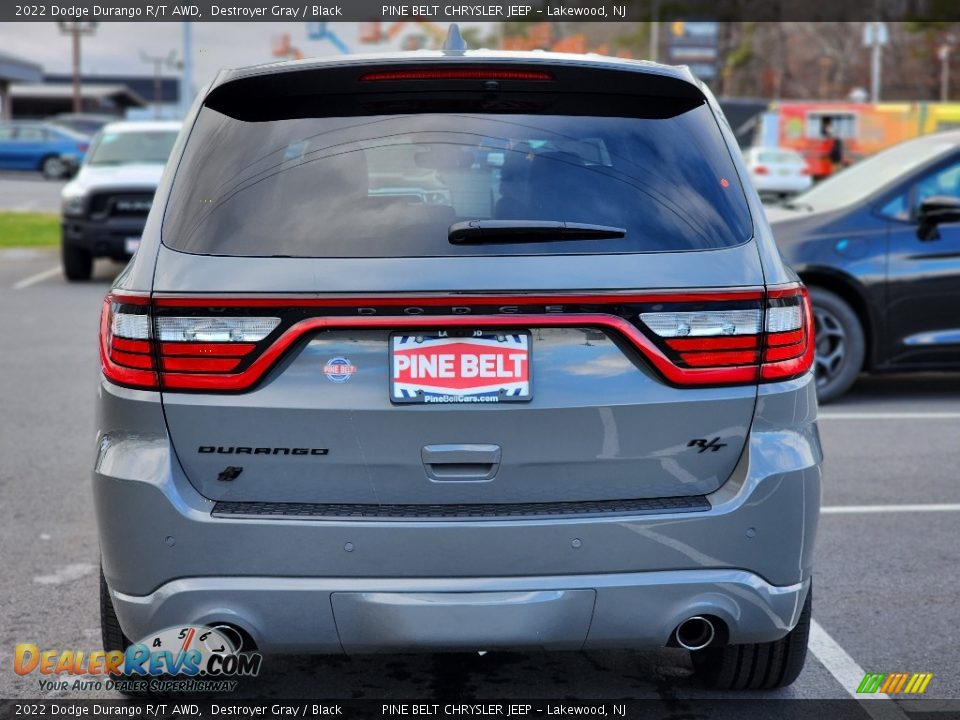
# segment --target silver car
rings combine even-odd
[[[811,313],[806,291],[781,259],[727,123],[710,93],[685,69],[599,57],[445,51],[360,59],[313,60],[221,72],[188,117],[158,188],[138,252],[105,300],[102,318],[98,445],[93,475],[102,554],[104,643],[110,649],[181,623],[232,628],[263,653],[349,653],[518,649],[687,648],[704,683],[721,688],[774,688],[794,682],[804,663],[810,618],[812,558],[821,492]]]

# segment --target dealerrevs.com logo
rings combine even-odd
[[[933,673],[915,673],[897,672],[895,673],[866,673],[855,693],[860,694],[883,693],[890,695],[899,694],[923,694],[933,677]]]
[[[41,650],[33,643],[17,644],[14,655],[14,671],[22,676],[38,672],[40,690],[118,690],[124,692],[229,692],[236,688],[236,677],[256,677],[260,671],[263,656],[256,652],[241,652],[243,639],[232,629],[223,627],[213,628],[192,625],[168,628],[132,644],[124,651]]]

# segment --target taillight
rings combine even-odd
[[[164,387],[185,389],[216,388],[219,375],[236,372],[256,348],[280,323],[279,317],[252,317],[162,316],[155,318],[156,336],[159,348],[162,382]]]
[[[149,310],[149,298],[144,295],[117,293],[108,295],[105,299],[101,319],[100,342],[101,368],[106,378],[117,384],[148,389],[158,388],[152,341],[151,317]]]
[[[763,165],[758,165],[753,168],[753,173],[756,175],[768,175],[770,171],[769,172],[769,168]]]
[[[794,288],[769,290],[767,294],[767,306],[765,324],[765,340],[761,368],[761,380],[780,380],[798,376],[808,371],[812,366],[814,358],[814,328],[811,303],[805,287]]]
[[[806,289],[797,286],[767,291],[762,306],[736,308],[657,311],[639,313],[640,322],[656,337],[657,344],[676,367],[712,371],[708,373],[689,374],[689,381],[678,384],[729,384],[754,380],[779,380],[798,376],[810,369],[813,359],[812,318]]]
[[[259,343],[269,336],[281,321],[278,317],[220,316],[156,316],[147,297],[119,292],[110,295],[105,299],[101,326],[101,363],[105,377],[118,384],[147,389],[169,388],[188,389],[223,389],[224,378],[238,371],[252,356]]]

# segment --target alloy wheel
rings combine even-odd
[[[815,350],[815,364],[816,386],[822,387],[830,383],[842,371],[846,357],[846,341],[847,335],[843,325],[836,315],[824,308],[814,306],[814,312],[816,345]]]

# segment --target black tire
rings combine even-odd
[[[819,287],[810,287],[809,291],[814,313],[816,346],[815,369],[818,400],[822,403],[826,403],[844,394],[852,386],[863,367],[865,355],[865,334],[858,317],[848,303],[834,293]]]
[[[737,645],[729,645],[692,652],[691,657],[696,678],[709,688],[724,690],[757,690],[787,687],[796,680],[804,666],[809,635],[812,603],[812,586],[809,591],[797,625],[784,637],[774,642]]]
[[[51,155],[46,157],[41,161],[40,170],[44,178],[51,180],[63,179],[67,174],[68,170],[67,163],[57,155]]]
[[[128,647],[134,643],[124,634],[114,609],[107,584],[101,566],[100,575],[100,614],[102,643],[104,651],[112,651],[116,650],[125,653]],[[156,694],[148,690],[135,690],[124,687],[116,690],[122,695],[132,698],[151,698]],[[132,680],[141,681],[145,679],[140,676],[127,676],[121,675],[114,680]],[[156,676],[160,679],[168,679],[172,676]]]
[[[82,248],[75,247],[66,243],[61,243],[61,250],[62,264],[64,275],[69,281],[81,281],[88,280],[92,277],[93,259],[91,254]]]
[[[101,567],[100,574],[100,594],[99,599],[102,643],[104,651],[118,650],[124,653],[132,642],[125,636],[117,618]]]

